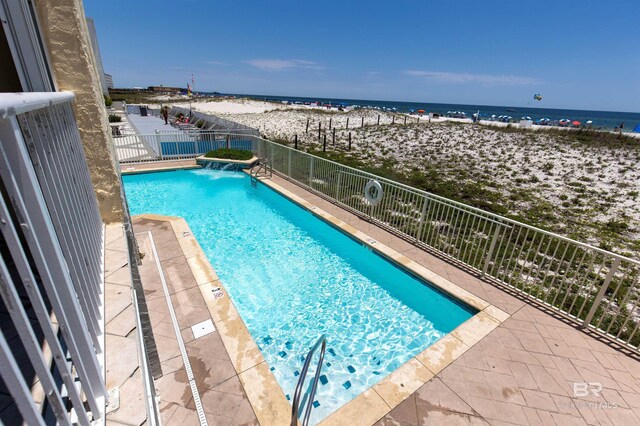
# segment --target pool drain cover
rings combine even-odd
[[[195,340],[201,337],[211,333],[215,331],[215,327],[210,319],[197,324],[196,324],[191,327]]]

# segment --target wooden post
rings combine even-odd
[[[324,135],[323,148],[323,152],[326,152],[326,142],[327,138],[326,137],[326,132]]]
[[[407,121],[407,117],[405,114],[404,121],[404,125],[406,125]]]
[[[333,128],[332,141],[332,145],[335,145],[336,135],[336,128]]]
[[[395,124],[395,115],[393,115],[392,118],[392,124]]]
[[[349,117],[347,117],[346,125],[346,129],[350,128],[349,127]]]
[[[381,124],[380,123],[380,116],[378,113],[377,121],[377,125]]]
[[[318,141],[320,144],[321,136],[321,122],[319,122],[318,131]]]
[[[348,148],[349,152],[351,150],[351,146],[352,138],[351,132],[349,132],[348,137]]]
[[[310,121],[310,119],[307,119],[306,128],[305,133],[308,134],[309,127]]]
[[[298,136],[299,135],[295,134],[294,139],[294,146],[297,151],[298,148]]]
[[[329,130],[333,129],[332,128],[332,118],[330,118],[329,125]]]
[[[362,117],[361,129],[362,128],[364,128],[364,117]]]

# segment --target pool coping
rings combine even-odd
[[[196,162],[201,161],[208,161],[220,163],[238,164],[247,166],[251,166],[253,164],[258,161],[258,157],[254,155],[251,159],[245,160],[226,159],[222,158],[212,157],[207,157],[203,155],[195,158]]]
[[[374,424],[506,320],[510,315],[403,255],[268,179],[260,177],[261,183],[335,227],[395,264],[415,275],[456,300],[461,301],[475,308],[478,312],[435,343],[410,359],[379,382],[361,393],[321,421],[319,425]],[[191,231],[185,219],[178,217],[145,214],[136,217],[170,222],[180,245],[207,305],[208,309],[259,422],[264,425],[290,424],[291,407],[254,340],[223,285]],[[213,297],[213,291],[217,286],[226,296],[218,299]]]
[[[150,173],[171,171],[178,170],[182,170],[201,169],[203,166],[198,164],[194,165],[178,165],[165,167],[155,168],[143,168],[132,170],[122,170],[122,163],[120,166],[121,170],[120,171],[121,175],[125,175],[146,174]],[[135,163],[136,165],[141,163]],[[156,162],[152,164],[157,164]]]

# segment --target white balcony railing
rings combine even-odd
[[[46,424],[53,417],[58,424],[87,424],[104,417],[106,393],[104,374],[104,331],[103,284],[104,230],[71,103],[75,96],[70,92],[38,93],[0,94],[0,174],[2,185],[0,201],[0,228],[4,242],[0,264],[0,285],[3,308],[10,314],[11,323],[5,322],[0,333],[0,375],[26,423],[30,425]],[[34,400],[33,393],[36,386],[41,386],[48,404]],[[15,328],[16,334],[8,335]]]

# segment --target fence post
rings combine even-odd
[[[333,128],[332,141],[332,145],[335,145],[336,135],[336,128]]]
[[[603,297],[611,282],[611,281],[621,262],[621,258],[616,258],[605,279],[592,305],[590,310],[581,326],[584,327],[588,327],[595,314],[600,303]],[[631,289],[628,290],[631,291]]]
[[[291,177],[291,162],[292,152],[289,148],[288,153],[288,176]]]
[[[405,114],[404,121],[404,125],[408,124],[407,123],[407,117]]]
[[[311,157],[310,159],[309,178],[309,185],[307,186],[311,187],[312,179],[313,179],[314,163],[314,157]]]
[[[331,131],[332,127],[332,118],[330,118],[329,124],[329,128]]]
[[[348,148],[349,152],[351,150],[351,146],[352,138],[351,132],[349,132],[348,137]]]
[[[308,118],[307,120],[305,133],[308,134],[309,127],[310,121],[310,119]]]
[[[418,232],[416,234],[416,239],[417,241],[421,241],[422,235],[423,233],[424,221],[426,214],[427,207],[429,203],[429,198],[426,196],[424,196],[424,200],[423,207],[421,212],[421,216],[419,222],[418,228]]]
[[[498,223],[494,232],[494,233],[489,249],[489,251],[485,260],[483,268],[482,275],[484,277],[491,261],[499,233],[502,224]]]
[[[364,128],[364,117],[362,117],[361,126],[361,128]]]
[[[318,129],[318,143],[320,143],[321,139],[321,122],[317,123],[319,124]]]
[[[323,152],[326,152],[326,138],[327,140],[326,134],[324,134],[323,143]]]
[[[349,117],[347,117],[346,125],[346,129],[349,129]]]
[[[377,120],[377,125],[381,124],[380,123],[380,116],[378,113]]]
[[[294,146],[297,151],[298,149],[298,136],[296,133],[294,136]]]
[[[339,202],[340,202],[340,188],[341,178],[342,172],[341,174],[339,170],[338,173],[338,175],[336,187],[336,201]]]
[[[395,124],[395,115],[393,115],[392,118],[392,124]]]

